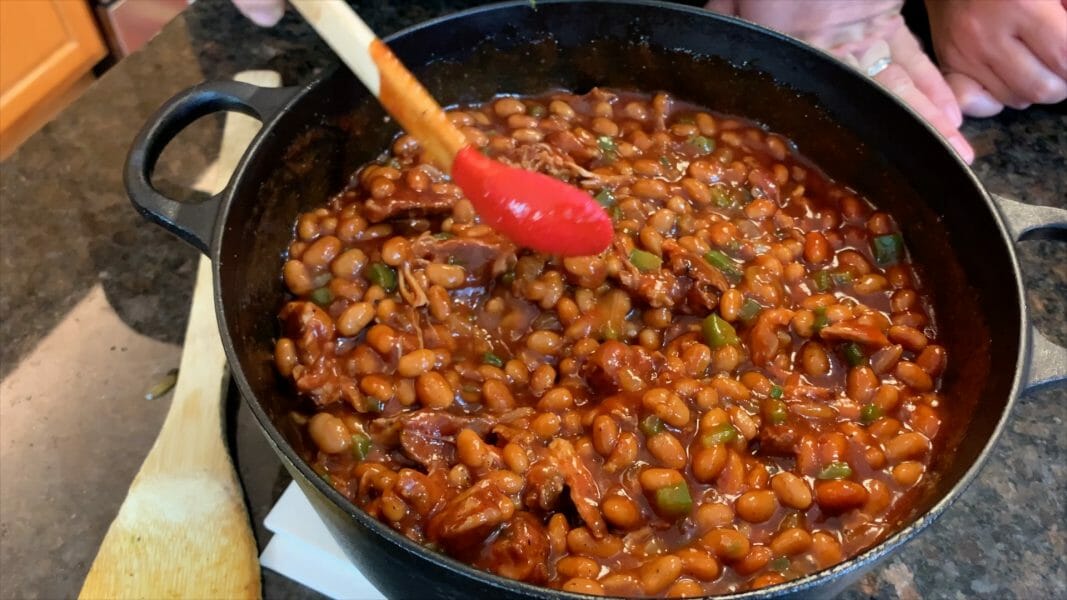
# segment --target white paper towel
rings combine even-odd
[[[384,600],[384,596],[365,578],[355,565],[351,563],[296,484],[291,482],[265,520],[263,525],[274,534],[260,557],[261,565],[332,598],[348,600]]]

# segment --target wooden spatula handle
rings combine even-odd
[[[452,124],[436,101],[354,11],[342,0],[289,0],[316,31],[359,78],[403,128],[417,139],[438,167],[450,172],[455,155],[468,143],[462,132]]]

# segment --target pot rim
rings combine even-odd
[[[826,583],[842,579],[855,570],[880,560],[906,543],[939,517],[963,494],[983,467],[1008,421],[1030,361],[1031,341],[1030,316],[1015,248],[999,210],[975,174],[924,119],[896,97],[830,54],[776,31],[736,18],[693,7],[654,0],[540,0],[533,9],[559,4],[618,4],[685,13],[693,18],[727,21],[734,27],[746,29],[790,47],[792,51],[807,53],[836,64],[843,77],[861,78],[867,85],[877,87],[891,102],[921,123],[964,172],[992,215],[1011,263],[1016,301],[1020,307],[1018,354],[1008,399],[998,420],[983,448],[955,485],[936,503],[905,526],[869,548],[830,568],[765,588],[713,597],[734,600],[762,599],[814,591]],[[604,597],[572,593],[507,578],[474,567],[411,540],[366,513],[318,476],[277,429],[259,402],[242,369],[238,368],[231,371],[243,398],[280,459],[297,472],[336,507],[387,542],[454,573],[533,598],[578,600]],[[240,181],[249,162],[253,160],[267,135],[292,109],[325,81],[337,75],[343,66],[337,65],[325,70],[299,89],[272,118],[266,121],[240,162],[219,208],[210,245],[215,289],[215,307],[225,352],[231,365],[240,365],[233,342],[225,325],[228,321],[220,290],[223,284],[218,266],[226,217],[242,186]],[[532,5],[531,0],[512,0],[472,8],[445,15],[404,28],[382,39],[387,43],[454,20],[462,20],[474,15]]]

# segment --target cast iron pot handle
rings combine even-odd
[[[151,175],[164,148],[183,129],[201,117],[214,112],[231,110],[251,116],[265,123],[274,118],[297,92],[299,88],[264,88],[236,81],[219,81],[205,83],[185,90],[168,101],[151,117],[135,139],[127,158],[124,175],[125,187],[133,205],[145,218],[158,224],[206,254],[209,250],[220,201],[226,190],[200,203],[181,203],[164,196],[151,184]]]
[[[993,193],[994,199],[1014,240],[1019,242],[1026,233],[1042,229],[1067,229],[1067,210],[1059,208],[1025,204]],[[1029,369],[1025,389],[1030,390],[1049,384],[1067,380],[1067,348],[1062,347],[1049,340],[1031,324],[1031,344]]]

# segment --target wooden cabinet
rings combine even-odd
[[[72,97],[80,93],[91,81],[91,68],[106,55],[107,51],[85,0],[0,0],[0,157],[4,157],[25,138],[55,115]]]

